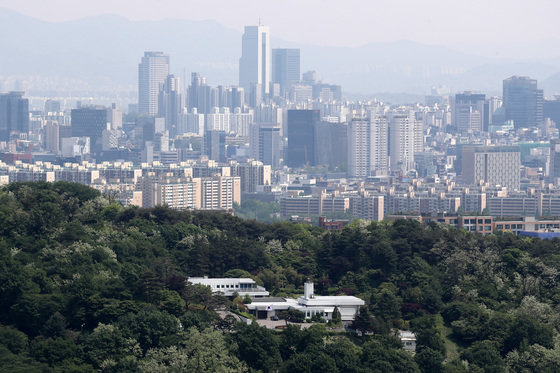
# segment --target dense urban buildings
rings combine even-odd
[[[302,71],[301,50],[290,48],[272,48],[270,29],[262,25],[246,27],[241,38],[239,85],[214,85],[197,71],[170,71],[170,56],[162,52],[145,52],[138,67],[138,104],[122,109],[117,101],[103,107],[87,100],[70,104],[61,99],[47,98],[36,105],[22,91],[0,94],[0,182],[73,180],[116,195],[122,203],[146,206],[166,205],[179,209],[206,209],[226,211],[251,199],[275,206],[268,218],[314,221],[321,215],[328,229],[340,228],[353,217],[378,221],[403,216],[453,225],[485,234],[498,230],[541,229],[528,223],[495,224],[496,219],[537,219],[545,229],[553,229],[560,214],[560,152],[559,137],[560,107],[558,97],[544,97],[535,79],[518,75],[504,79],[502,98],[494,92],[454,91],[445,87],[434,87],[424,99],[413,104],[397,105],[377,99],[347,100],[340,85],[322,80],[321,71]],[[478,215],[488,216],[481,220],[466,217]],[[182,85],[187,76],[191,82]]]

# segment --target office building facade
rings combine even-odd
[[[272,49],[272,82],[280,84],[281,93],[284,94],[289,87],[293,84],[300,81],[300,49]]]
[[[520,76],[513,76],[503,81],[503,104],[505,111],[505,120],[513,120],[515,128],[523,128],[542,125],[543,119],[543,91],[537,88],[537,81],[528,77]]]
[[[100,150],[95,147],[101,144],[102,134],[104,130],[110,129],[110,125],[107,119],[108,119],[107,108],[100,106],[93,107],[83,107],[76,109],[72,109],[71,114],[71,119],[72,137],[90,137],[90,146],[95,150]]]
[[[484,128],[485,98],[485,94],[475,94],[471,92],[465,92],[460,94],[456,94],[454,104],[453,111],[454,125],[458,133],[463,134],[482,131]]]
[[[0,95],[0,140],[5,141],[9,140],[11,133],[27,133],[29,130],[29,100],[23,97],[23,92],[15,91]]]
[[[290,167],[303,167],[316,164],[315,159],[315,128],[320,121],[320,110],[288,110],[287,121],[288,131],[288,144],[285,158],[286,164]]]
[[[519,147],[509,146],[465,146],[462,150],[462,180],[465,184],[474,185],[482,183],[488,183],[490,187],[501,186],[513,191],[520,189],[520,179],[521,155]]]

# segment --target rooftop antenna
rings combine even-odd
[[[259,26],[262,26],[261,22],[261,18],[259,16]]]

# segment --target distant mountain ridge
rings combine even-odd
[[[119,16],[105,15],[58,23],[42,21],[0,8],[0,77],[15,76],[62,76],[87,80],[93,87],[101,81],[134,86],[137,78],[137,66],[144,51],[159,50],[170,54],[172,72],[189,80],[190,73],[196,71],[207,77],[210,85],[237,84],[238,62],[241,51],[241,34],[212,21],[194,21],[173,19],[160,21],[131,21]],[[323,81],[342,85],[344,91],[365,94],[379,92],[406,92],[414,94],[427,94],[432,86],[446,85],[457,91],[467,89],[488,92],[501,92],[502,80],[511,75],[529,75],[542,81],[560,72],[560,58],[516,60],[482,57],[463,53],[441,46],[426,45],[409,41],[399,41],[388,43],[373,43],[355,48],[313,46],[284,41],[273,37],[272,47],[301,47],[302,72],[311,69],[316,70]],[[551,79],[544,94],[560,93],[559,79]]]

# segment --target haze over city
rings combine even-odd
[[[196,1],[181,1],[177,0],[155,1],[141,0],[133,1],[85,0],[78,3],[70,0],[52,0],[47,2],[38,0],[17,1],[13,0],[1,0],[0,6],[43,20],[59,22],[111,13],[136,21],[146,20],[157,21],[166,19],[213,20],[241,33],[244,24],[255,24],[260,20],[271,27],[277,38],[304,43],[335,46],[357,46],[372,42],[388,42],[398,40],[406,40],[439,45],[506,43],[523,43],[558,39],[559,26],[556,19],[560,6],[556,1],[538,0],[529,2],[500,0],[489,1],[477,0],[465,2],[451,2],[443,0],[411,1],[371,1],[350,0],[345,2],[312,0],[265,1],[243,0],[234,3],[222,0]]]

